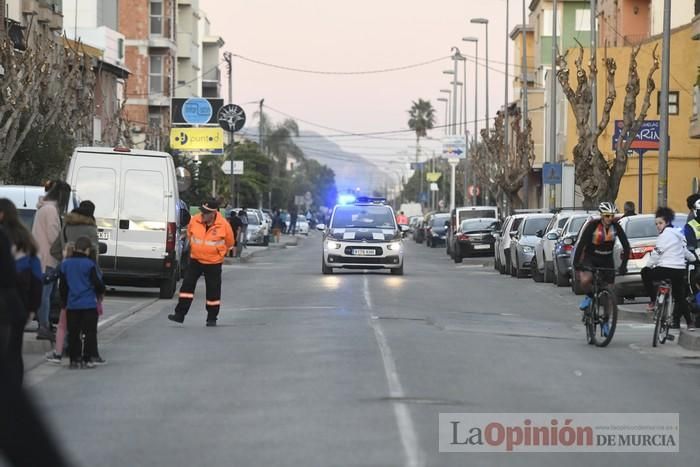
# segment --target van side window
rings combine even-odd
[[[81,200],[91,200],[95,205],[95,217],[100,218],[116,218],[116,205],[115,201],[116,183],[117,176],[113,168],[84,166],[79,168],[77,179],[80,182],[78,188]]]
[[[121,219],[127,218],[133,220],[156,221],[166,222],[166,202],[164,196],[165,191],[163,176],[161,172],[154,171],[134,170],[127,170],[125,174],[125,178]]]

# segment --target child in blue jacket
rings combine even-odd
[[[98,298],[104,294],[105,288],[101,274],[94,261],[90,256],[92,243],[88,237],[80,237],[75,242],[72,255],[63,260],[60,266],[60,290],[62,306],[67,309],[67,321],[69,344],[70,368],[94,368],[95,364],[91,360],[91,356],[97,355],[97,322],[98,318],[97,307]],[[81,335],[85,336],[84,343],[81,343]]]

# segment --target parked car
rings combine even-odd
[[[246,230],[246,235],[247,245],[252,245],[265,246],[266,230],[261,213],[256,209],[247,208],[246,212],[248,219],[248,226]]]
[[[300,216],[297,220],[296,227],[296,233],[299,234],[308,236],[309,232],[309,224],[305,217]]]
[[[500,224],[498,220],[491,218],[477,218],[463,221],[455,233],[455,242],[453,258],[456,263],[461,263],[463,258],[476,254],[482,254],[493,255],[493,251],[495,239],[493,233],[500,228]]]
[[[547,225],[553,216],[550,212],[545,214],[526,214],[524,219],[519,225],[515,235],[512,238],[510,245],[510,275],[519,278],[525,277],[531,272],[531,263],[534,256],[534,247],[539,238],[536,233],[543,230]]]
[[[515,234],[521,222],[522,222],[526,214],[515,214],[506,218],[500,231],[495,233],[494,258],[495,256],[495,268],[502,274],[510,273],[510,264],[511,260],[510,251],[510,243],[512,238]]]
[[[494,206],[463,206],[453,210],[449,219],[449,228],[446,232],[446,254],[451,257],[453,257],[454,243],[455,242],[454,235],[463,221],[468,219],[483,218],[487,218],[498,219],[498,208]]]
[[[553,252],[554,264],[553,278],[554,284],[561,287],[569,285],[572,274],[572,257],[573,249],[582,226],[591,215],[583,213],[573,215],[568,219],[556,241]]]
[[[44,196],[45,191],[43,186],[7,185],[0,185],[0,198],[6,198],[13,202],[18,211],[20,221],[31,231],[34,219],[37,209],[37,204],[40,197]]]
[[[413,234],[415,231],[417,225],[422,219],[422,215],[420,216],[413,216],[409,218],[409,229],[408,233]]]
[[[187,212],[182,210],[180,205],[177,179],[172,157],[167,153],[137,149],[96,147],[78,147],[73,153],[67,173],[67,181],[79,199],[92,201],[95,205],[95,217],[98,229],[98,239],[107,245],[107,253],[99,255],[99,264],[107,285],[156,286],[160,287],[160,298],[173,298],[181,274],[183,245],[178,240],[187,223]]]
[[[445,243],[447,228],[446,224],[449,220],[449,213],[436,213],[429,216],[428,220],[426,221],[427,225],[425,229],[425,234],[426,246],[432,248]]]
[[[535,245],[535,254],[532,261],[531,273],[532,277],[535,282],[551,282],[553,274],[553,253],[554,247],[563,227],[569,218],[575,211],[567,210],[562,210],[554,214],[547,226],[536,234],[539,238]]]

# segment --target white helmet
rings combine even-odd
[[[699,199],[697,200],[696,200],[693,206],[695,214],[695,218],[700,217],[700,199]]]
[[[601,215],[604,214],[608,214],[613,215],[617,213],[618,212],[616,207],[614,203],[610,202],[601,202],[598,207],[598,211],[599,211]]]

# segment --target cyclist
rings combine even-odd
[[[627,263],[630,252],[630,245],[624,231],[614,217],[618,211],[613,202],[601,202],[598,208],[601,217],[588,223],[585,230],[580,235],[573,260],[574,269],[580,271],[580,283],[586,295],[578,308],[585,311],[590,305],[592,296],[592,287],[593,275],[591,271],[581,269],[599,268],[610,269],[600,272],[601,277],[606,284],[610,285],[614,283],[615,275],[613,270],[615,266],[613,254],[614,246],[617,238],[621,242],[623,249],[621,256],[622,263],[619,268],[619,274],[624,274],[627,269]]]
[[[694,252],[698,248],[700,247],[700,195],[691,195],[688,199],[688,203],[690,210],[687,223],[684,227],[684,232],[687,243],[688,249]]]
[[[654,281],[671,280],[674,305],[673,316],[673,328],[677,330],[680,326],[680,319],[682,315],[685,319],[689,330],[694,330],[692,319],[687,307],[686,296],[686,261],[695,262],[695,255],[688,250],[686,240],[682,234],[671,225],[675,214],[673,210],[667,207],[658,207],[655,216],[655,223],[659,234],[657,238],[655,247],[650,256],[648,266],[641,269],[641,274],[644,285],[650,300],[647,310],[652,311],[655,306],[656,289],[653,284]]]

